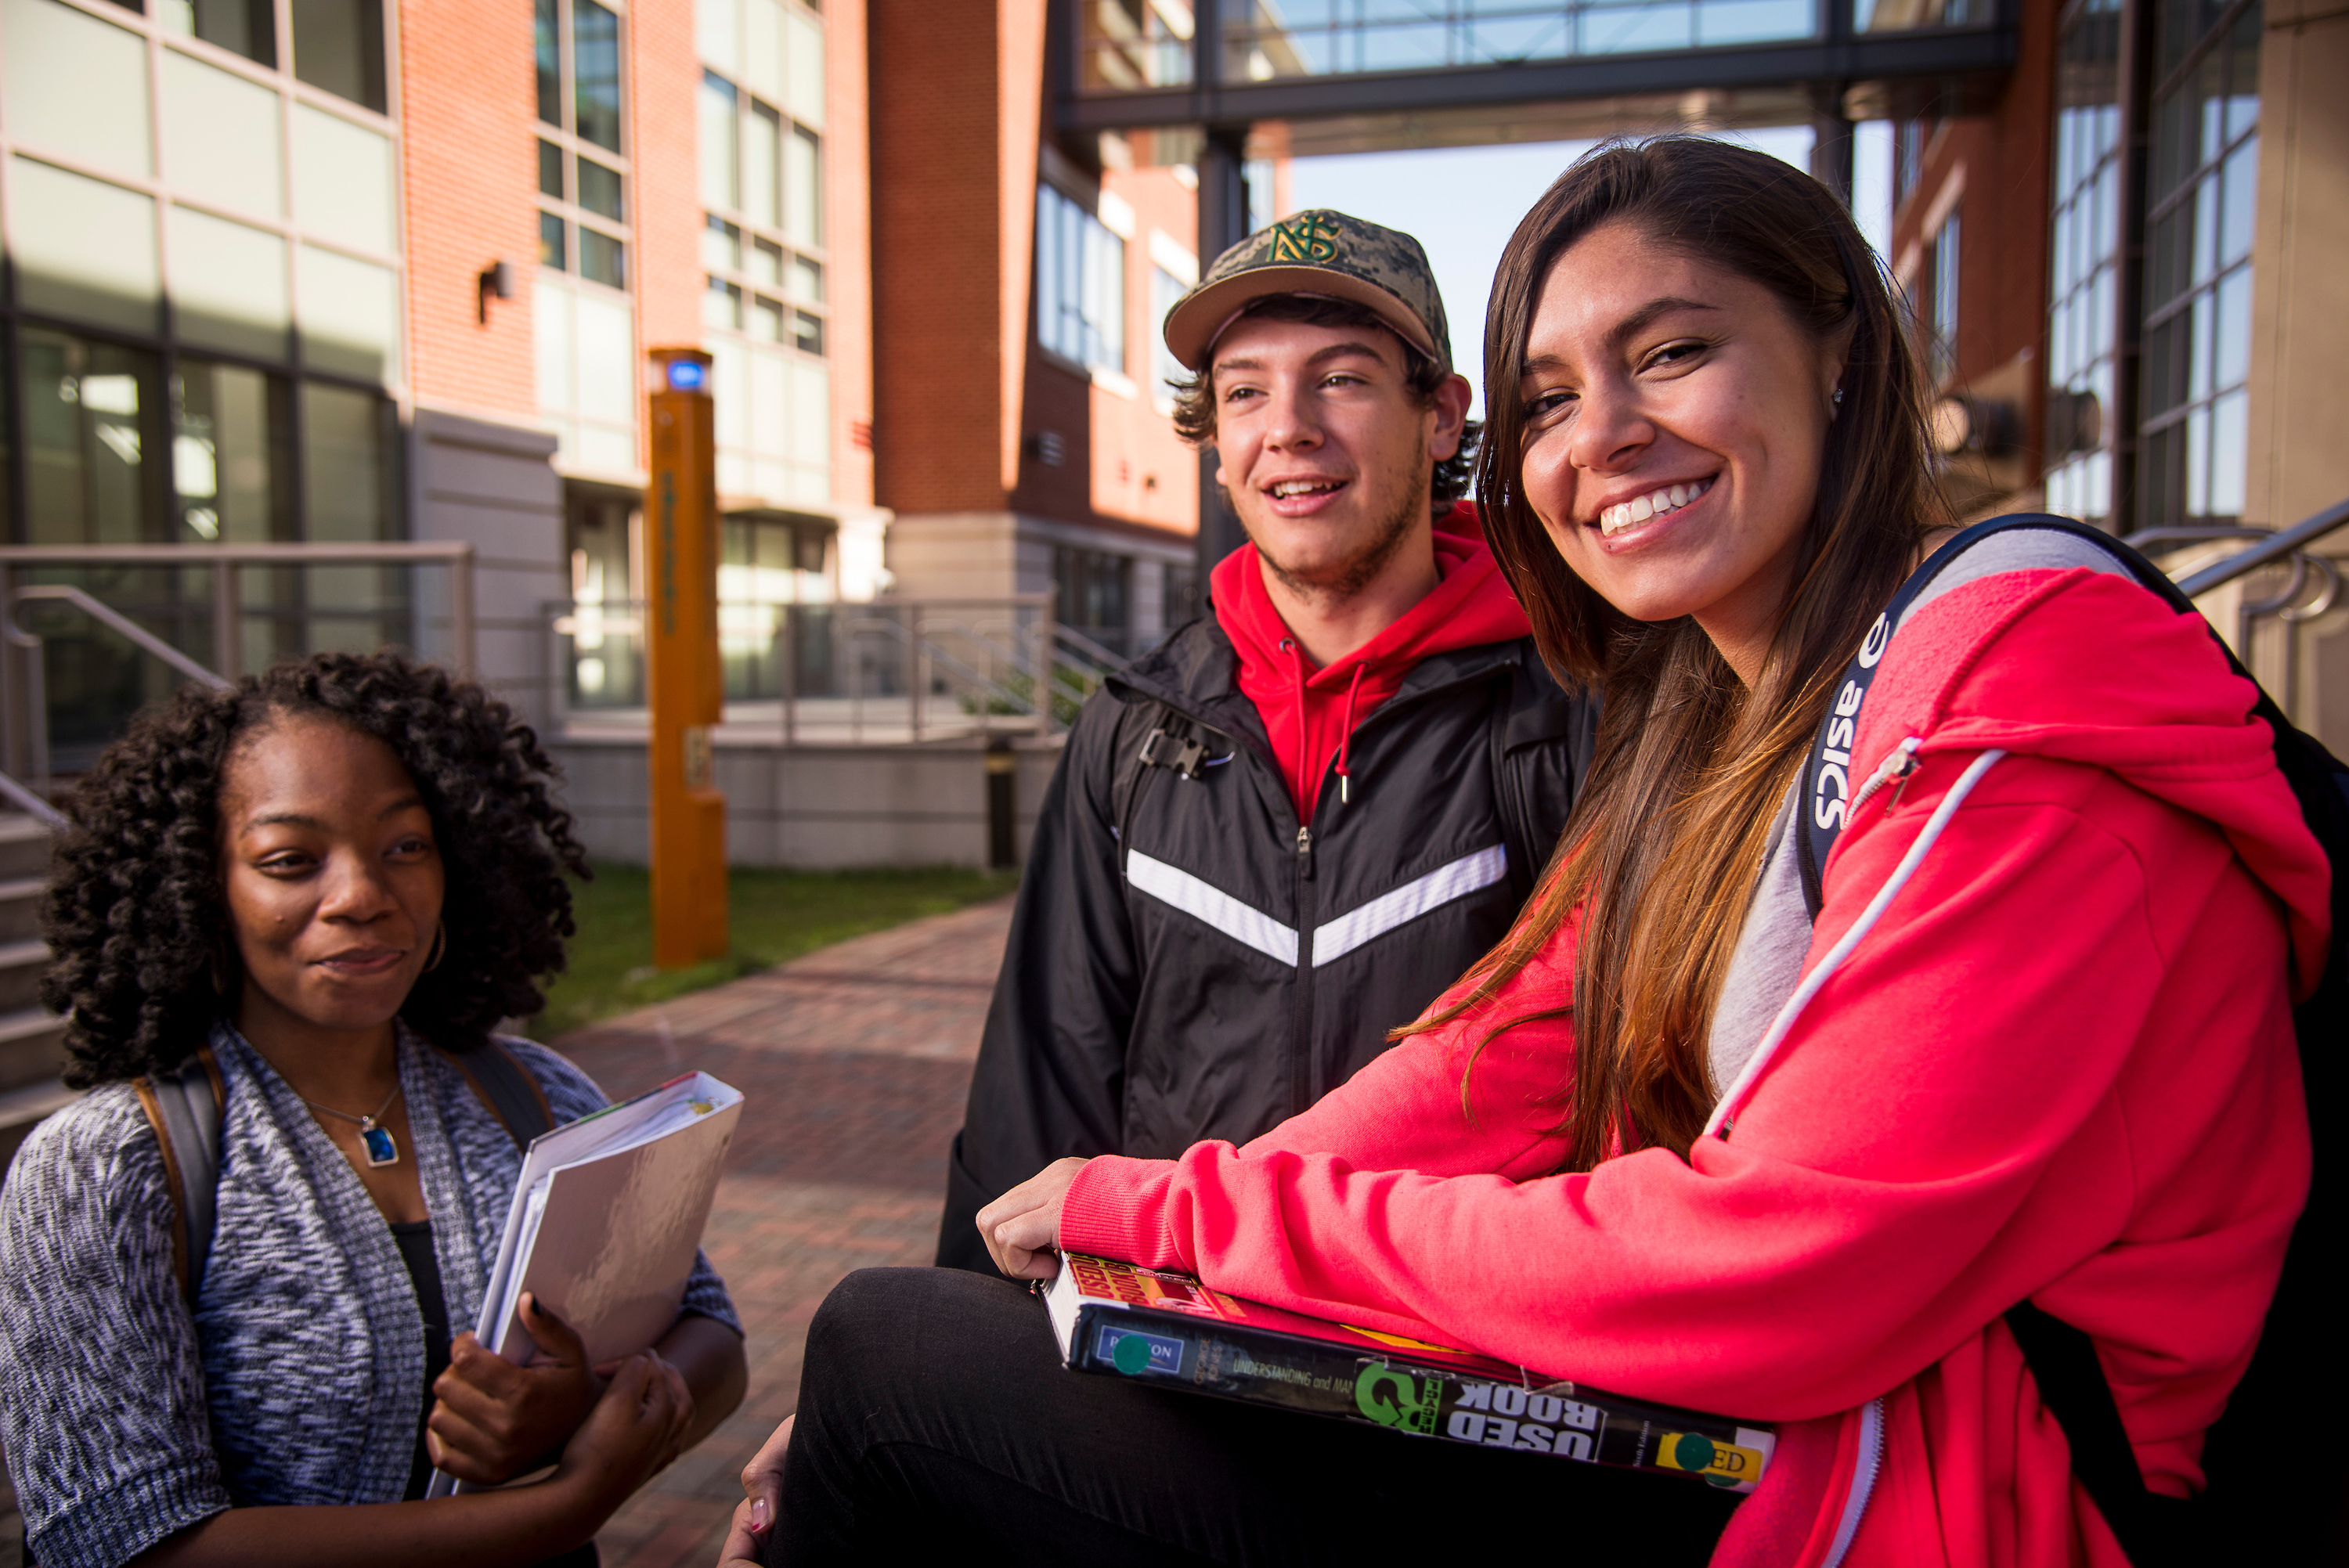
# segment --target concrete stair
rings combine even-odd
[[[77,1097],[57,1078],[64,1063],[63,1020],[40,1006],[36,989],[49,954],[37,931],[37,901],[49,871],[50,838],[46,827],[22,813],[0,813],[0,1169],[36,1123]]]

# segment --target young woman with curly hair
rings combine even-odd
[[[1888,281],[1840,202],[1815,180],[1756,152],[1681,136],[1600,149],[1568,169],[1522,222],[1501,261],[1487,321],[1480,512],[1550,665],[1607,692],[1595,763],[1552,866],[1510,934],[1393,1047],[1309,1109],[1244,1147],[1201,1141],[1176,1158],[1058,1161],[978,1214],[1004,1274],[1049,1277],[1057,1249],[1194,1273],[1216,1290],[1407,1339],[1470,1346],[1557,1379],[1776,1424],[1776,1451],[1753,1495],[1195,1398],[1059,1369],[1042,1312],[1011,1285],[970,1274],[870,1270],[843,1281],[812,1322],[796,1417],[750,1468],[730,1555],[825,1563],[927,1530],[1049,1562],[1336,1563],[1513,1555],[1747,1568],[2123,1568],[2124,1552],[2082,1486],[2005,1316],[2023,1302],[2089,1336],[2145,1483],[2177,1499],[2203,1487],[2204,1441],[2256,1345],[2309,1184],[2312,1149],[2291,1006],[2324,972],[2332,872],[2277,764],[2274,738],[2206,622],[2147,591],[2104,546],[2054,525],[1952,538],[1932,497],[1919,373]],[[1937,573],[1896,614],[1893,597],[1930,555]]]
[[[463,1067],[468,1054],[499,1048],[525,1068],[558,1124],[605,1104],[594,1084],[554,1052],[491,1031],[543,1005],[536,978],[560,970],[572,924],[566,873],[585,871],[534,735],[478,686],[390,654],[316,655],[218,690],[190,688],[140,717],[72,795],[43,918],[54,957],[43,999],[67,1017],[68,1081],[91,1092],[40,1126],[16,1158],[0,1199],[0,1420],[34,1557],[47,1568],[144,1563],[518,1564],[594,1561],[593,1532],[621,1501],[730,1412],[745,1387],[740,1328],[719,1278],[698,1258],[679,1319],[653,1352],[606,1368],[586,1366],[577,1336],[525,1297],[524,1322],[542,1354],[530,1367],[509,1364],[453,1328],[476,1320],[520,1167],[520,1150]],[[179,1068],[202,1049],[222,1091],[214,1235],[191,1295],[179,1277],[175,1177],[130,1081]],[[423,1501],[433,1467],[481,1484],[505,1482],[552,1462],[552,1474],[531,1484]]]

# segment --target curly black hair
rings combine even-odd
[[[233,1006],[238,975],[224,904],[218,797],[224,763],[239,741],[283,716],[321,716],[387,743],[416,784],[429,810],[445,871],[446,957],[411,989],[399,1016],[434,1044],[457,1052],[479,1047],[501,1019],[535,1014],[545,1003],[536,978],[561,972],[574,924],[567,872],[589,875],[568,815],[549,790],[560,775],[532,730],[480,685],[395,652],[316,655],[221,688],[187,687],[140,714],[71,793],[40,920],[53,957],[40,985],[43,1003],[66,1016],[67,1083],[78,1088],[175,1068],[203,1043],[214,1020]]]
[[[1452,374],[1404,339],[1371,310],[1354,302],[1311,295],[1278,294],[1262,297],[1241,310],[1240,315],[1329,327],[1357,326],[1384,331],[1401,347],[1406,369],[1406,387],[1422,407],[1433,407],[1437,390]],[[1174,397],[1174,423],[1178,435],[1194,447],[1213,446],[1216,425],[1210,374],[1206,371],[1166,382]],[[1480,421],[1464,422],[1458,449],[1452,457],[1434,462],[1431,480],[1432,500],[1440,505],[1466,496],[1474,481],[1475,458],[1483,428]]]

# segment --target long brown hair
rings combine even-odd
[[[1485,326],[1485,380],[1488,426],[1477,469],[1477,495],[1488,539],[1547,663],[1565,679],[1601,687],[1606,701],[1590,775],[1535,897],[1511,934],[1468,972],[1475,986],[1454,1005],[1409,1027],[1413,1033],[1483,1009],[1580,908],[1572,1002],[1507,1016],[1483,1038],[1538,1017],[1574,1016],[1577,1058],[1560,1129],[1571,1141],[1566,1170],[1588,1170],[1619,1150],[1661,1145],[1686,1156],[1713,1102],[1705,1053],[1710,1025],[1777,809],[1840,671],[1944,514],[1928,481],[1922,379],[1888,279],[1843,206],[1820,182],[1761,152],[1685,134],[1599,148],[1569,167],[1522,222],[1499,263]],[[1747,689],[1692,618],[1645,624],[1621,614],[1568,569],[1520,485],[1527,418],[1519,388],[1530,323],[1553,263],[1586,233],[1616,220],[1635,224],[1651,242],[1763,284],[1817,343],[1847,337],[1847,364],[1791,593],[1754,685]]]

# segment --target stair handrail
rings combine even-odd
[[[33,584],[15,589],[8,610],[11,630],[27,638],[38,638],[17,619],[17,607],[29,599],[67,603],[187,676],[221,690],[235,684],[198,662],[80,588],[67,584]]]
[[[62,830],[71,825],[69,819],[39,795],[5,771],[0,771],[0,793],[52,831]]]
[[[2178,582],[2179,590],[2189,598],[2198,597],[2270,564],[2302,552],[2307,545],[2349,523],[2349,498],[2344,498],[2286,530],[2271,533],[2263,542],[2203,569]],[[2146,536],[2132,536],[2132,542]]]

